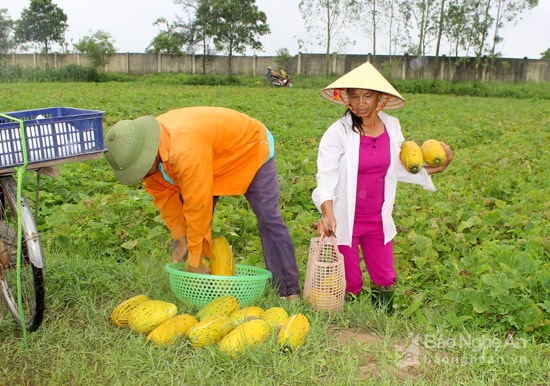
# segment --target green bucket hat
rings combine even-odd
[[[130,185],[139,181],[145,176],[152,166],[157,156],[160,142],[160,126],[157,120],[151,116],[144,116],[133,120],[126,120],[120,121],[113,126],[106,135],[104,143],[106,148],[105,157],[113,169],[114,174],[117,180],[123,184]]]

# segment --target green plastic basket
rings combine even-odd
[[[235,276],[225,276],[198,274],[183,271],[183,263],[170,263],[165,266],[165,270],[169,273],[170,283],[172,290],[178,299],[199,307],[203,307],[215,298],[226,295],[231,295],[236,297],[239,301],[241,307],[247,307],[260,298],[264,293],[268,280],[272,278],[272,273],[265,269],[245,265],[235,264]]]

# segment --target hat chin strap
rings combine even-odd
[[[391,99],[391,95],[387,95],[385,99],[377,108],[377,109],[370,114],[366,117],[367,119],[374,115],[378,114],[387,104]],[[349,103],[346,103],[347,106],[349,110],[350,110],[356,115],[357,115]]]

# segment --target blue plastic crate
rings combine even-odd
[[[28,164],[31,169],[33,165],[50,165],[60,163],[69,162],[74,158],[84,158],[81,156],[97,154],[101,156],[104,151],[102,118],[103,120],[104,111],[88,110],[66,107],[48,108],[1,113],[4,115],[23,120],[27,147]],[[0,169],[12,168],[23,164],[23,154],[19,122],[0,116]]]

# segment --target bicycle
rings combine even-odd
[[[18,192],[18,181],[14,176],[22,166],[25,171],[32,170],[37,172],[36,192],[39,190],[38,176],[42,173],[53,175],[47,171],[55,170],[58,164],[100,158],[105,150],[103,146],[102,111],[77,109],[68,107],[55,107],[51,108],[0,113],[0,291],[9,311],[19,326],[29,331],[36,331],[42,323],[45,309],[45,274],[44,257],[35,219],[30,205],[22,192]],[[38,208],[38,193],[34,205]],[[19,302],[19,293],[21,298],[21,308]]]

